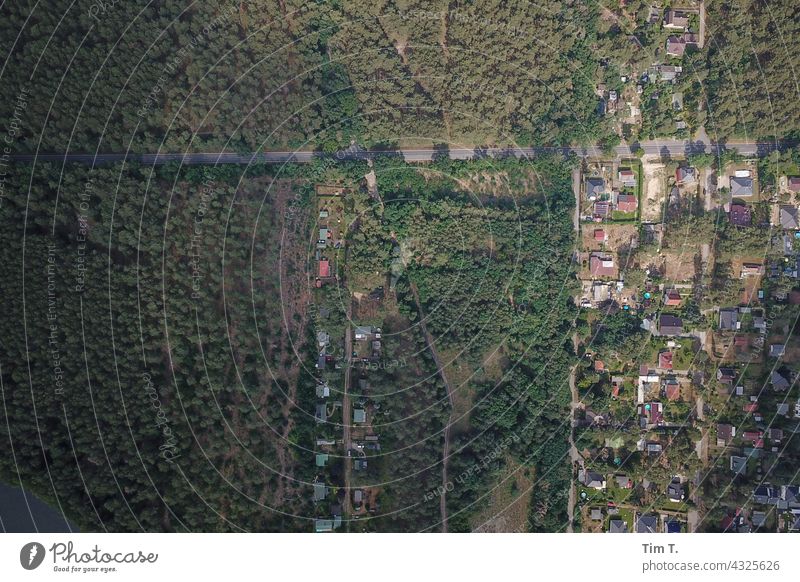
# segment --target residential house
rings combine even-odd
[[[762,511],[753,511],[751,517],[752,526],[756,528],[764,527],[766,520],[767,514]]]
[[[757,486],[753,494],[753,502],[761,505],[772,504],[776,505],[780,499],[780,491],[769,484],[762,484]]]
[[[681,399],[681,391],[680,384],[675,377],[669,377],[665,379],[664,386],[664,393],[667,399],[671,401],[675,401]]]
[[[788,191],[796,193],[800,192],[800,177],[788,177],[787,182]]]
[[[638,412],[640,419],[640,427],[644,429],[651,429],[663,425],[663,405],[659,402],[651,402],[638,405]]]
[[[750,430],[742,433],[742,440],[752,442],[754,448],[758,449],[763,448],[763,432],[756,430]]]
[[[584,485],[589,488],[600,490],[604,490],[606,487],[606,480],[604,476],[596,472],[591,471],[587,471],[584,476]]]
[[[320,259],[318,265],[318,274],[319,278],[326,278],[330,277],[330,264],[329,260],[325,259]]]
[[[353,423],[366,423],[366,411],[363,409],[357,408],[353,410]]]
[[[666,42],[666,55],[677,57],[682,57],[688,47],[692,47],[696,48],[698,44],[698,40],[697,35],[688,32],[681,35],[673,35],[669,36]]]
[[[602,243],[606,241],[608,237],[606,231],[602,229],[595,229],[593,235],[595,242],[599,242]]]
[[[618,173],[618,179],[624,186],[629,187],[636,187],[636,174],[630,169],[620,169]]]
[[[676,307],[681,305],[682,301],[682,297],[678,291],[678,290],[674,289],[669,289],[665,292],[664,305],[671,307]]]
[[[732,176],[730,179],[730,188],[731,196],[735,198],[740,197],[749,197],[753,195],[753,179],[750,177],[744,177]]]
[[[633,486],[633,481],[627,475],[619,474],[614,476],[617,487],[624,489],[631,489]]]
[[[329,455],[324,453],[315,453],[315,466],[320,467],[325,467],[329,459]]]
[[[659,324],[658,328],[661,335],[668,336],[678,336],[683,334],[683,324],[681,319],[675,316],[667,314],[662,314],[659,318]]]
[[[593,277],[616,277],[617,271],[613,258],[611,256],[594,253],[590,256],[590,272]]]
[[[325,519],[314,519],[314,528],[315,533],[323,533],[332,532],[334,529],[334,524],[333,520]]]
[[[609,523],[608,533],[628,533],[628,528],[626,522],[620,519],[612,519]]]
[[[679,478],[675,477],[670,483],[667,488],[667,496],[670,501],[679,503],[683,501],[685,497],[685,493],[684,488]]]
[[[719,329],[725,331],[731,331],[740,329],[740,323],[738,320],[738,309],[732,308],[726,308],[724,309],[720,309],[719,314]]]
[[[731,455],[729,462],[729,466],[731,471],[736,475],[744,474],[746,472],[747,464],[747,458],[742,456]]]
[[[716,428],[717,432],[717,446],[722,447],[729,445],[732,441],[736,434],[736,427],[732,425],[724,423],[718,423]]]
[[[593,214],[596,218],[605,219],[611,216],[611,203],[607,201],[596,201],[594,204]]]
[[[315,414],[315,419],[317,423],[323,423],[327,421],[327,407],[324,403],[316,405]]]
[[[675,177],[676,183],[681,184],[688,184],[696,182],[697,178],[697,172],[695,168],[690,166],[679,166],[676,170]]]
[[[370,339],[374,333],[373,327],[369,326],[357,326],[355,329],[355,341],[365,341]]]
[[[330,388],[327,383],[323,382],[319,382],[316,387],[316,396],[319,398],[326,398],[330,396]]]
[[[658,368],[666,370],[673,370],[673,353],[670,351],[663,351],[658,354]]]
[[[783,440],[784,436],[783,430],[779,428],[773,428],[775,427],[767,429],[767,436],[770,441],[774,444],[779,443]]]
[[[736,371],[732,368],[726,367],[722,367],[717,370],[716,377],[718,382],[725,385],[729,385],[733,383],[736,378]]]
[[[790,386],[790,381],[780,372],[776,370],[772,370],[770,378],[770,381],[774,390],[780,392],[785,392]]]
[[[785,353],[785,348],[786,348],[785,344],[770,344],[769,349],[769,356],[776,358],[782,357]]]
[[[636,521],[636,525],[635,529],[636,533],[658,533],[658,515],[638,515]]]
[[[689,27],[689,13],[685,11],[669,9],[665,11],[665,16],[663,22],[663,27],[669,29],[685,29]]]
[[[750,226],[752,221],[751,211],[749,206],[741,204],[731,204],[729,214],[730,223],[736,226]]]
[[[785,502],[787,509],[800,509],[800,486],[794,485],[789,486],[785,485],[781,487],[781,500]]]
[[[327,498],[328,494],[328,489],[324,483],[315,482],[313,485],[313,500],[315,503],[323,500]]]
[[[663,447],[660,443],[656,442],[650,442],[652,443],[647,443],[645,449],[648,455],[660,455],[663,451]]]
[[[592,508],[590,511],[590,519],[594,521],[598,521],[602,520],[602,510],[598,508]]]
[[[624,381],[623,377],[617,376],[613,376],[611,379],[611,386],[612,390],[611,394],[613,399],[615,399],[619,397]]]
[[[682,71],[682,67],[678,66],[664,65],[660,65],[657,70],[658,71],[659,79],[666,82],[674,82]]]
[[[682,525],[681,522],[673,518],[668,518],[665,522],[666,529],[667,533],[681,533],[682,529]]]
[[[798,210],[796,206],[782,205],[779,212],[780,222],[781,228],[788,230],[796,230],[800,228],[800,224],[798,221]]]
[[[764,265],[759,263],[745,262],[742,266],[740,277],[743,278],[753,276],[760,276],[764,274]]]
[[[595,200],[599,198],[605,191],[605,183],[603,179],[598,177],[593,177],[591,178],[587,178],[585,183],[586,191],[586,195],[589,200]]]
[[[638,206],[638,201],[636,196],[631,194],[619,194],[617,198],[617,210],[621,212],[627,213],[631,213],[635,212]]]

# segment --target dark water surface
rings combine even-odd
[[[16,533],[37,532],[44,533],[79,532],[78,528],[64,517],[57,509],[48,505],[28,491],[0,483],[0,532],[9,533]]]

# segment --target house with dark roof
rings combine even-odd
[[[716,428],[717,434],[717,446],[721,447],[729,445],[732,441],[736,434],[736,427],[732,425],[724,423],[718,423]]]
[[[614,476],[617,487],[624,489],[629,489],[633,487],[633,481],[626,475],[622,474],[618,474]]]
[[[744,177],[732,176],[730,179],[730,188],[731,196],[735,198],[738,197],[749,197],[753,195],[753,179],[750,177]]]
[[[727,308],[719,310],[719,330],[728,331],[738,330],[740,327],[740,323],[738,320],[738,309],[734,308]]]
[[[689,25],[689,13],[685,11],[669,9],[666,10],[663,22],[663,27],[669,29],[686,29]]]
[[[729,467],[732,472],[736,475],[742,474],[746,471],[747,465],[747,458],[742,456],[731,455],[729,462]]]
[[[628,533],[628,528],[626,522],[620,519],[612,519],[609,523],[609,528],[607,533]]]
[[[769,504],[773,504],[777,505],[777,503],[780,499],[779,495],[781,494],[771,484],[762,484],[757,486],[753,494],[753,502],[755,503],[764,505]]]
[[[785,392],[790,386],[790,381],[779,371],[773,370],[770,377],[770,381],[774,390],[780,392]]]
[[[593,488],[598,490],[602,490],[606,488],[606,481],[604,476],[599,473],[592,471],[587,471],[584,476],[584,484],[586,487]]]
[[[691,47],[696,48],[698,43],[697,35],[688,32],[681,35],[670,35],[666,41],[666,54],[670,56],[679,57],[683,56],[687,48]]]
[[[679,478],[675,477],[669,484],[667,488],[667,496],[670,501],[679,503],[683,501],[685,497],[685,493],[684,488]]]
[[[736,373],[735,369],[727,367],[722,367],[717,370],[716,378],[719,383],[729,385],[733,383],[736,378]]]
[[[593,206],[593,215],[598,218],[608,218],[611,214],[611,203],[608,201],[596,201]]]
[[[636,520],[635,533],[658,533],[658,515],[638,515]]]
[[[736,226],[750,226],[752,222],[752,218],[749,206],[740,204],[731,204],[729,214],[730,223]]]
[[[605,183],[603,179],[598,177],[591,177],[586,179],[585,184],[586,191],[586,195],[588,199],[593,200],[599,198],[605,191]]]
[[[661,336],[678,336],[683,334],[683,324],[681,318],[668,314],[662,314],[659,318],[658,330]]]
[[[776,358],[782,357],[785,353],[786,345],[784,344],[774,343],[776,344],[770,344],[769,351],[769,356]]]
[[[800,226],[800,222],[798,222],[798,210],[796,206],[790,205],[780,205],[779,216],[781,228],[788,230],[797,230]]]
[[[794,485],[785,485],[781,487],[781,499],[786,505],[787,509],[796,509],[800,508],[800,486]]]
[[[789,191],[794,193],[800,192],[800,177],[788,177],[787,182],[787,186]]]

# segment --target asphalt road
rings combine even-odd
[[[447,151],[451,159],[464,160],[488,157],[532,157],[552,152],[588,158],[607,158],[598,146],[580,147],[541,147],[507,148],[483,147],[440,150],[433,148],[411,148],[399,150],[366,150],[354,147],[331,154],[307,151],[278,151],[247,153],[219,152],[213,153],[151,153],[147,154],[103,153],[94,154],[80,153],[49,153],[12,155],[11,160],[18,162],[46,161],[51,162],[72,162],[99,165],[123,161],[139,163],[145,165],[157,165],[175,162],[192,165],[273,163],[278,164],[290,162],[305,163],[321,157],[342,160],[366,159],[379,156],[402,155],[406,161],[413,162],[431,161],[435,156]],[[647,155],[659,155],[665,158],[682,157],[690,153],[718,153],[725,149],[735,150],[746,156],[762,156],[790,144],[778,142],[732,142],[721,144],[706,141],[654,140],[615,147],[616,157],[632,156],[640,147]]]

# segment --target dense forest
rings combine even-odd
[[[641,2],[606,6],[569,0],[530,4],[521,0],[481,2],[358,1],[332,2],[278,1],[199,3],[173,1],[110,3],[60,0],[43,9],[20,3],[3,4],[0,41],[8,59],[0,75],[0,112],[9,122],[11,153],[42,151],[114,152],[302,148],[339,149],[354,140],[368,146],[391,143],[540,144],[595,143],[621,131],[598,111],[600,87],[617,88],[622,70],[644,71],[660,58],[660,27],[646,26],[649,5]],[[792,75],[797,59],[794,38],[798,26],[791,0],[761,1],[717,0],[708,2],[708,38],[702,50],[687,52],[677,88],[684,93],[691,128],[705,124],[712,137],[783,137],[797,132],[797,88]],[[643,130],[645,135],[671,135],[673,131],[667,94],[650,89],[643,105]]]
[[[18,189],[7,188],[0,211],[6,226],[1,253],[7,275],[2,278],[4,332],[1,351],[4,422],[10,431],[1,444],[0,478],[7,483],[25,483],[85,529],[120,531],[309,531],[310,489],[302,453],[310,449],[314,378],[300,363],[306,346],[305,304],[296,301],[305,286],[306,211],[299,203],[288,220],[283,209],[295,197],[290,180],[278,182],[252,175],[238,190],[231,169],[178,171],[120,167],[98,168],[41,166],[18,168],[13,177]]]

